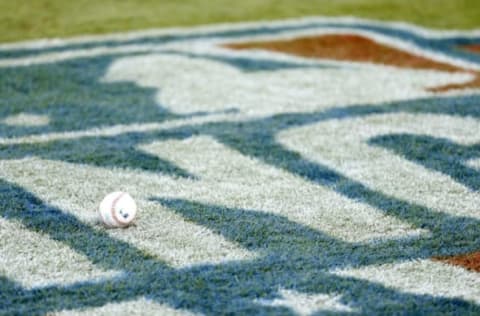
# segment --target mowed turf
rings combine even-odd
[[[88,0],[71,1],[55,0],[29,1],[16,1],[0,0],[0,42],[5,42],[48,37],[66,37],[75,35],[94,34],[149,28],[197,25],[224,22],[254,21],[319,15],[332,16],[348,15],[390,21],[405,21],[437,28],[451,28],[470,29],[480,26],[480,2],[475,0],[428,0],[412,1],[394,0],[390,1],[368,0],[341,0],[337,1],[319,0],[302,1],[290,0],[249,0],[232,2],[227,0],[186,0],[182,1],[168,0],[157,1],[153,0],[140,1],[130,0],[121,1],[109,0],[102,1]]]

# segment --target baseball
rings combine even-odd
[[[135,202],[133,198],[127,193],[123,192],[112,192],[105,196],[100,204],[99,209],[99,215],[102,222],[108,227],[125,227],[132,223],[135,217],[137,211],[137,207]]]

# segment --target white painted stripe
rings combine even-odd
[[[348,269],[331,271],[336,275],[356,278],[366,280],[384,285],[395,289],[405,293],[410,293],[422,295],[430,295],[434,297],[459,298],[479,304],[480,302],[480,273],[471,272],[461,268],[438,262],[434,262],[429,260],[421,260],[375,266],[370,266],[357,269]]]
[[[286,35],[290,36],[304,32],[337,32],[341,33],[346,32],[365,35],[382,43],[422,56],[461,67],[479,70],[480,66],[476,63],[460,60],[435,51],[426,50],[410,42],[372,32],[356,29],[334,28],[318,26],[308,27],[312,23],[325,24],[336,23],[348,26],[353,23],[368,26],[395,27],[430,38],[440,38],[454,35],[461,36],[480,36],[480,30],[472,32],[456,32],[436,31],[401,23],[385,23],[346,17],[348,18],[311,18],[264,23],[247,23],[201,27],[186,29],[167,29],[117,34],[113,35],[88,37],[68,40],[37,41],[20,44],[10,44],[0,45],[0,50],[19,49],[23,48],[27,49],[59,47],[75,44],[95,43],[110,40],[116,41],[120,44],[135,39],[169,35],[173,36],[190,35],[205,35],[210,33],[241,30],[253,30],[257,28],[266,27],[272,28],[290,26],[300,27],[304,25],[306,29],[299,31],[283,31],[271,37],[265,34],[264,38],[281,38]],[[175,47],[176,42],[163,44],[123,45],[119,47],[102,46],[89,49],[73,49],[62,52],[42,53],[31,56],[7,59],[0,59],[0,67],[8,67],[64,61],[75,58],[99,56],[108,54],[148,52],[166,49]],[[219,38],[222,42],[237,41],[242,38],[255,38],[254,34],[241,37],[235,36]],[[206,40],[194,38],[188,41]]]
[[[422,205],[435,210],[447,212],[454,215],[480,218],[480,194],[459,183],[447,175],[437,171],[431,170],[414,162],[409,161],[387,149],[367,144],[368,139],[378,136],[401,133],[430,136],[449,139],[455,143],[466,146],[480,142],[480,127],[479,120],[471,117],[465,118],[454,117],[447,115],[419,114],[396,113],[392,114],[373,115],[366,117],[327,121],[282,132],[278,137],[279,142],[288,148],[300,153],[308,159],[318,162],[329,167],[345,176],[370,188],[394,197]]]
[[[161,304],[149,299],[143,298],[134,299],[123,302],[112,302],[102,306],[96,307],[86,308],[78,310],[67,310],[53,313],[54,316],[88,316],[92,315],[101,316],[109,316],[113,315],[118,316],[132,316],[155,315],[184,316],[192,316],[196,315],[200,316],[201,314],[194,313],[183,309],[176,309],[166,304]]]
[[[13,220],[10,221],[0,217],[0,274],[9,278],[29,289],[32,288],[56,284],[64,286],[78,282],[90,282],[102,279],[115,277],[121,275],[121,271],[109,270],[106,271],[97,266],[93,265],[85,255],[78,253],[68,246],[61,242],[52,239],[48,236],[44,234],[38,233],[26,228],[19,223]]]
[[[205,123],[237,121],[249,119],[245,115],[229,114],[215,114],[185,119],[170,120],[164,123],[156,123],[115,125],[110,127],[100,128],[96,128],[85,130],[67,132],[51,133],[47,133],[39,135],[34,135],[22,137],[0,138],[0,145],[9,145],[35,143],[41,143],[60,140],[76,139],[86,137],[104,137],[115,136],[127,133],[140,132],[149,132],[166,130],[184,126],[205,124]]]

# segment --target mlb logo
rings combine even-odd
[[[0,48],[0,253],[0,312],[6,313],[84,310],[88,313],[146,310],[160,314],[183,313],[311,314],[316,313],[479,313],[480,231],[480,40],[478,33],[435,31],[405,24],[385,23],[349,18],[313,18],[280,22],[252,23],[136,33],[72,40],[5,45]],[[96,211],[103,196],[112,191],[130,192],[129,211],[116,210],[113,195],[100,212],[104,222],[116,223],[115,215],[129,223],[137,214],[136,224],[123,229],[104,229]]]

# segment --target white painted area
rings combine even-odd
[[[60,132],[45,133],[40,135],[32,135],[20,137],[2,138],[0,136],[0,145],[28,144],[49,142],[59,140],[73,140],[85,137],[117,136],[122,134],[135,132],[139,133],[143,133],[166,130],[176,128],[180,128],[186,126],[193,126],[207,123],[222,122],[245,120],[245,116],[242,116],[234,114],[214,114],[184,119],[175,119],[160,123],[134,124],[122,124],[105,127],[87,129],[78,131]]]
[[[278,214],[341,240],[353,242],[364,242],[374,239],[407,238],[418,236],[423,230],[415,230],[395,218],[389,217],[368,205],[352,201],[337,193],[296,176],[235,152],[209,137],[194,137],[181,141],[174,140],[143,145],[139,149],[171,161],[198,177],[198,180],[175,178],[154,173],[118,169],[114,170],[35,159],[0,161],[0,177],[21,185],[49,203],[74,214],[86,222],[95,223],[98,204],[106,193],[117,190],[128,192],[134,197],[138,205],[137,228],[108,231],[112,236],[124,240],[157,256],[161,259],[175,266],[230,260],[252,259],[256,255],[247,251],[202,227],[187,221],[150,199],[155,197],[184,199],[214,205]]]
[[[318,185],[290,173],[266,164],[256,159],[246,157],[208,137],[193,137],[182,141],[173,141],[157,142],[143,148],[150,153],[161,156],[198,176],[201,180],[185,190],[178,190],[172,196],[215,205],[265,212],[284,216],[293,221],[315,229],[338,239],[351,242],[364,242],[374,239],[384,239],[404,237],[415,237],[425,231],[412,229],[397,219],[386,216],[381,212],[367,205],[353,201],[331,190]],[[164,195],[171,196],[172,193],[164,191]]]
[[[257,304],[264,306],[279,307],[285,307],[291,309],[296,314],[300,316],[305,316],[312,315],[319,312],[331,312],[352,313],[356,311],[356,310],[341,302],[341,295],[323,294],[307,294],[295,291],[296,290],[279,289],[279,298],[271,300],[260,299],[256,300]]]
[[[358,269],[350,269],[331,271],[338,276],[352,277],[378,283],[405,293],[411,293],[421,295],[430,295],[435,297],[456,298],[464,299],[479,304],[480,302],[480,273],[471,272],[462,268],[428,260],[421,260],[375,266],[370,266]]]
[[[78,282],[88,282],[121,275],[121,272],[112,270],[104,271],[94,265],[83,255],[76,252],[63,243],[53,240],[49,236],[31,231],[15,221],[10,221],[0,217],[0,275],[4,276],[20,284],[24,287],[28,289],[50,285],[67,285]]]
[[[410,114],[398,114],[373,115],[365,117],[339,120],[331,120],[282,132],[278,137],[279,142],[288,148],[300,153],[309,159],[325,165],[358,182],[372,189],[391,196],[452,214],[480,218],[480,194],[471,190],[443,173],[433,171],[413,162],[409,161],[386,149],[367,144],[368,140],[377,136],[403,133],[445,138],[459,144],[468,145],[480,142],[480,125],[477,119],[455,117],[444,115]]]
[[[81,310],[66,310],[50,314],[56,316],[88,316],[92,315],[101,316],[108,316],[112,315],[121,316],[129,316],[158,315],[183,316],[188,316],[201,315],[185,310],[172,308],[166,304],[160,304],[148,299],[142,297],[134,300],[117,303],[109,303],[101,307],[89,308]]]
[[[217,111],[232,108],[240,110],[241,114],[254,115],[269,115],[281,113],[318,111],[329,107],[341,105],[368,104],[428,96],[433,94],[425,91],[426,87],[439,86],[455,82],[459,83],[469,79],[471,75],[444,73],[433,71],[408,70],[382,66],[353,67],[349,65],[329,68],[294,69],[248,73],[220,62],[174,55],[153,54],[145,56],[119,58],[111,65],[104,78],[105,82],[131,81],[142,87],[157,88],[157,103],[176,113],[186,114],[201,111]]]
[[[11,126],[28,127],[34,127],[47,126],[50,121],[49,116],[45,115],[41,115],[26,113],[20,113],[15,115],[9,116],[2,120],[1,123]]]
[[[117,190],[128,192],[137,201],[138,211],[134,226],[124,229],[110,229],[105,231],[112,237],[128,242],[133,246],[141,249],[156,257],[161,261],[176,267],[182,267],[194,264],[213,263],[254,258],[255,254],[245,250],[203,227],[187,221],[163,207],[157,202],[149,201],[153,198],[165,196],[165,194],[180,191],[185,193],[189,189],[188,185],[192,180],[176,181],[172,178],[159,176],[152,174],[118,170],[112,170],[37,159],[24,159],[22,160],[0,161],[0,178],[17,184],[39,197],[48,204],[74,215],[84,222],[92,225],[97,229],[104,229],[99,223],[97,209],[105,194]]]
[[[465,164],[467,166],[477,170],[480,172],[480,158],[475,158],[477,159],[471,159],[466,161]]]

